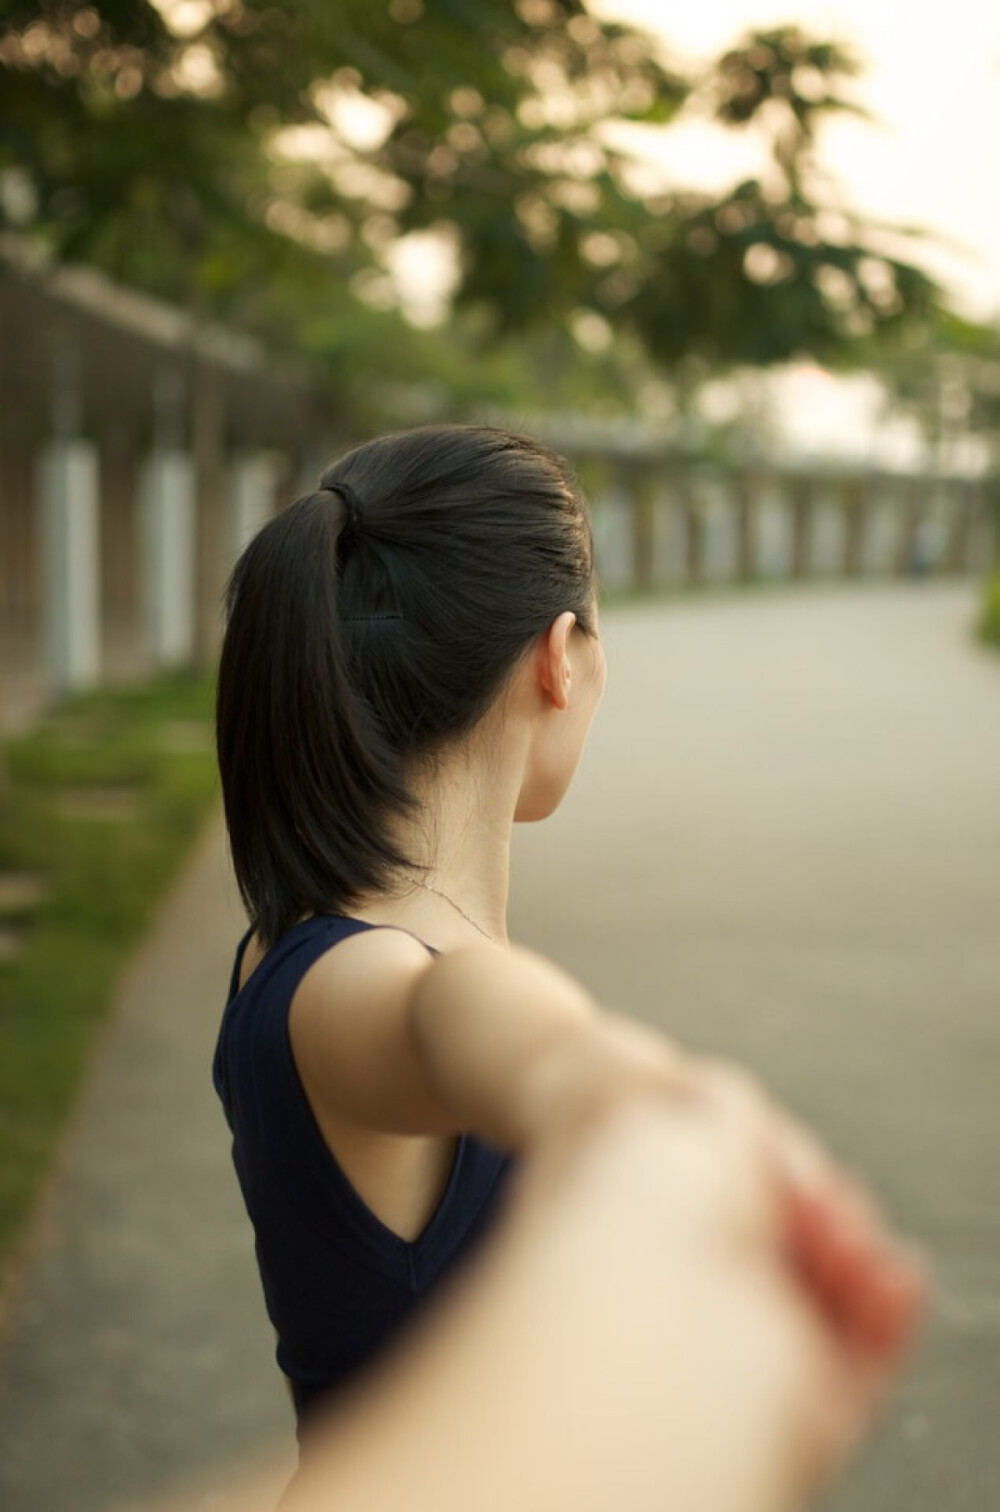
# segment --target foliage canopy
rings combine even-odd
[[[843,214],[813,161],[817,130],[829,113],[855,109],[847,90],[857,65],[847,49],[788,26],[745,37],[698,78],[669,66],[657,41],[632,27],[598,21],[579,0],[389,0],[158,0],[8,0],[0,15],[0,221],[45,241],[57,257],[92,261],[120,279],[248,325],[273,340],[328,354],[351,321],[352,290],[373,307],[392,305],[392,251],[408,233],[433,231],[455,249],[455,307],[483,337],[571,327],[584,316],[598,336],[625,335],[660,368],[775,362],[806,351],[825,361],[849,360],[860,344],[925,320],[938,308],[938,290],[909,260],[886,250],[876,229]],[[705,111],[734,130],[754,132],[764,145],[761,172],[722,195],[649,189],[621,138],[622,126],[647,134],[669,129],[681,109]]]

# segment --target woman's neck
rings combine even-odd
[[[393,833],[402,852],[413,860],[412,869],[400,868],[391,890],[363,899],[359,914],[372,922],[397,923],[446,950],[485,939],[506,946],[511,832],[520,783],[517,761],[497,762],[483,742],[476,742],[410,777],[417,808]]]

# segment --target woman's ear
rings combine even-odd
[[[569,705],[572,681],[572,667],[569,652],[569,639],[577,617],[570,611],[564,611],[553,622],[540,638],[537,656],[537,668],[540,687],[555,708],[564,709]]]

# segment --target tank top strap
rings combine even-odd
[[[248,930],[238,943],[228,989],[227,1004],[247,990],[251,983],[269,981],[276,986],[278,977],[282,978],[282,987],[291,985],[290,999],[302,979],[318,958],[343,940],[361,932],[398,927],[393,925],[377,924],[343,915],[313,915],[288,929],[267,953],[241,988],[240,972],[253,931]],[[433,956],[438,954],[434,947],[417,940]]]
[[[269,982],[276,988],[279,978],[283,988],[291,986],[289,999],[311,966],[328,950],[352,935],[379,927],[364,921],[337,915],[317,915],[301,921],[286,931],[263,957],[240,989],[239,976],[250,936],[244,936],[237,949],[233,978],[230,984],[230,999],[249,989],[252,984]]]

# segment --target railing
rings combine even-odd
[[[92,439],[53,437],[32,457],[0,454],[0,677],[0,729],[55,693],[184,663],[195,653],[195,598],[203,563],[197,525],[200,506],[191,453],[156,446],[125,468]],[[605,588],[647,590],[752,581],[811,580],[869,575],[966,574],[985,572],[996,550],[997,484],[988,480],[764,467],[730,471],[659,455],[599,447],[562,447],[575,461],[592,503],[598,573]],[[287,460],[273,454],[233,453],[212,498],[218,559],[224,572],[237,547],[290,493]]]
[[[807,471],[772,467],[730,471],[663,458],[637,460],[591,454],[574,458],[592,504],[598,571],[605,587],[647,589],[717,583],[846,577],[981,573],[987,569],[996,548],[996,482],[987,479],[826,470]]]

